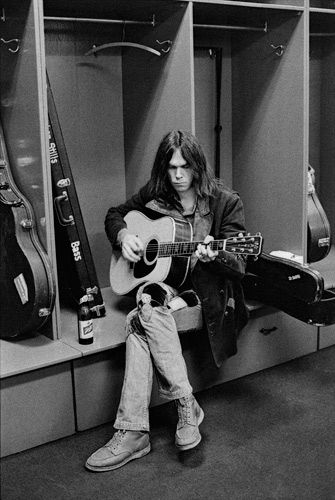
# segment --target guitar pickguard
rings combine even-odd
[[[139,279],[140,280],[149,276],[154,270],[156,266],[156,263],[155,263],[151,265],[146,264],[144,260],[142,259],[137,263],[135,263],[134,268],[133,274],[135,279]]]

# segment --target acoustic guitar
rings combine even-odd
[[[55,287],[51,266],[47,255],[42,247],[37,235],[32,207],[16,186],[10,170],[9,162],[2,128],[0,123],[0,303],[1,307],[0,316],[0,338],[10,338],[35,333],[46,323],[54,307]]]
[[[320,202],[315,189],[315,179],[314,170],[310,165],[308,168],[308,189],[307,212],[307,221],[308,225],[307,240],[307,259],[308,263],[316,262],[321,260],[327,256],[331,247],[331,234],[330,225],[326,214]]]
[[[129,231],[139,236],[144,244],[144,251],[141,260],[136,263],[131,263],[123,258],[121,251],[113,251],[110,267],[110,284],[115,293],[121,295],[127,294],[145,282],[150,281],[163,281],[172,286],[178,288],[185,282],[190,264],[190,256],[196,251],[198,244],[203,242],[193,241],[193,231],[192,226],[189,222],[182,220],[177,220],[169,216],[165,216],[156,220],[151,220],[143,214],[137,211],[131,211],[124,217]],[[263,239],[259,233],[253,236],[233,237],[221,240],[213,240],[209,244],[213,250],[252,256],[258,256],[261,252]]]

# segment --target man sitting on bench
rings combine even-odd
[[[149,182],[135,195],[124,204],[109,209],[105,223],[106,232],[112,246],[121,248],[123,258],[132,263],[139,262],[143,254],[144,246],[140,238],[127,229],[124,217],[133,210],[161,217],[168,215],[174,219],[188,221],[193,227],[194,241],[201,241],[190,260],[189,270],[186,278],[179,290],[163,282],[142,284],[137,293],[137,308],[127,315],[126,366],[122,392],[114,426],[118,430],[109,442],[90,456],[85,466],[92,471],[109,471],[122,466],[131,460],[142,457],[150,452],[149,427],[149,411],[154,369],[157,377],[160,394],[166,399],[175,401],[179,418],[175,435],[175,443],[178,450],[188,450],[197,446],[201,439],[199,428],[205,414],[194,397],[189,380],[176,325],[169,302],[181,292],[190,289],[194,290],[201,302],[205,324],[215,363],[219,367],[224,359],[236,353],[236,333],[247,323],[247,314],[240,282],[245,272],[245,257],[222,251],[214,251],[209,244],[212,240],[240,236],[245,233],[243,205],[238,194],[224,186],[222,182],[214,176],[208,166],[200,144],[192,134],[182,131],[172,131],[163,138],[158,148]]]

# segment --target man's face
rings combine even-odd
[[[193,179],[193,172],[191,167],[182,156],[180,149],[176,149],[173,154],[169,163],[168,172],[169,179],[172,186],[176,191],[176,192],[181,194],[187,192],[192,187]]]

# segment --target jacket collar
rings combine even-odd
[[[178,209],[174,208],[168,207],[164,202],[156,200],[150,200],[146,205],[146,207],[160,213],[164,215],[170,216],[178,218],[183,217],[183,215]],[[197,209],[200,215],[200,216],[204,216],[209,215],[211,211],[210,209],[209,202],[208,198],[204,199],[205,198],[198,198]]]
[[[205,216],[210,214],[211,210],[210,211],[209,200],[208,198],[200,198],[198,201],[198,210],[201,216]]]

